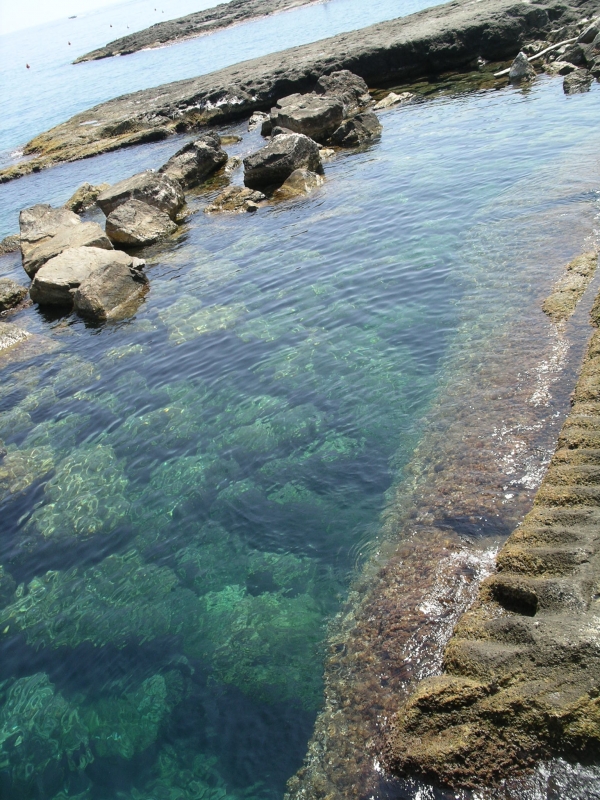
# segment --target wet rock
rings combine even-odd
[[[157,208],[139,200],[132,199],[119,206],[108,215],[106,223],[106,232],[111,241],[116,244],[130,246],[139,246],[148,245],[164,238],[176,230],[177,226],[168,215]]]
[[[357,113],[373,102],[368,91],[368,87],[364,79],[348,70],[339,70],[328,75],[324,75],[320,77],[315,88],[315,93],[339,99],[343,105],[343,116],[347,117]]]
[[[294,131],[288,128],[283,127],[279,125],[274,126],[276,127],[272,127],[271,134],[273,138],[278,135],[294,133]]]
[[[324,148],[320,150],[319,149],[319,154],[322,160],[327,159],[329,159],[335,156],[335,150],[332,148]]]
[[[79,286],[73,293],[73,300],[74,310],[80,315],[98,321],[121,318],[134,312],[147,289],[148,279],[141,270],[144,262],[134,264],[132,258],[130,263],[111,263],[96,270],[86,279]]]
[[[600,58],[600,32],[594,39],[591,44],[583,47],[583,62],[589,67]]]
[[[594,78],[599,79],[600,81],[600,58],[599,58],[590,66],[590,71]]]
[[[512,83],[519,83],[523,81],[529,81],[536,77],[536,71],[530,63],[527,57],[523,52],[519,52],[512,64],[509,71],[509,81]]]
[[[344,103],[340,98],[327,95],[305,94],[296,94],[280,99],[271,113],[273,129],[280,127],[292,132],[303,134],[317,141],[325,141],[340,125],[344,117]]]
[[[100,194],[97,199],[97,203],[106,216],[128,200],[135,199],[156,207],[174,219],[186,200],[180,183],[167,176],[150,171],[146,171],[119,182]]]
[[[110,187],[110,184],[105,183],[95,186],[86,182],[79,187],[69,200],[65,203],[64,207],[78,214],[92,207],[95,203],[99,194]]]
[[[33,278],[41,266],[68,248],[91,247],[112,250],[112,244],[100,226],[92,222],[82,222],[78,216],[66,208],[55,209],[48,205],[39,205],[20,211],[21,247],[23,266],[29,277]]]
[[[313,172],[321,174],[323,170],[319,152],[319,146],[315,141],[302,134],[288,134],[275,137],[270,143],[256,153],[244,159],[244,182],[248,188],[259,189],[264,187],[281,185],[296,169],[305,168]]]
[[[28,290],[13,280],[6,278],[0,278],[0,312],[4,311],[17,305],[26,295]]]
[[[310,171],[306,169],[299,169],[294,171],[274,194],[274,199],[281,200],[291,199],[306,195],[323,184],[324,180],[323,176]]]
[[[593,76],[591,71],[579,69],[565,76],[563,83],[563,89],[565,94],[570,94],[583,93],[589,91],[593,80]]]
[[[357,115],[351,119],[344,122],[334,133],[331,138],[331,143],[341,147],[355,147],[368,142],[380,134],[382,130],[382,126],[377,116],[371,112],[366,112]]]
[[[222,150],[220,137],[215,133],[207,133],[196,140],[187,144],[180,150],[160,168],[159,172],[177,181],[184,187],[192,187],[198,185],[227,162],[227,154]]]
[[[236,213],[253,212],[257,210],[259,206],[258,204],[266,199],[265,195],[261,192],[244,187],[238,186],[230,186],[225,189],[212,203],[204,209],[205,213],[228,212]]]
[[[0,352],[21,342],[28,338],[32,334],[10,323],[0,322]]]
[[[248,124],[248,130],[250,131],[255,130],[258,126],[262,127],[262,125],[265,121],[269,119],[269,115],[263,112],[257,111],[251,115]]]
[[[33,301],[42,305],[52,305],[70,307],[73,303],[73,296],[72,291],[91,276],[96,270],[115,264],[134,268],[143,266],[143,262],[120,251],[108,251],[97,248],[86,247],[80,247],[67,250],[47,263],[38,271],[30,288],[30,296]]]
[[[399,94],[392,92],[390,92],[387,96],[374,105],[374,110],[383,110],[397,105],[406,103],[414,98],[414,94],[410,92],[403,92]]]
[[[14,252],[18,251],[20,248],[20,234],[14,234],[6,237],[0,242],[0,256],[2,256]]]
[[[545,65],[545,70],[548,74],[553,75],[559,75],[564,76],[569,74],[577,68],[572,64],[562,60],[557,60],[557,61],[549,63]]]
[[[577,66],[581,66],[585,65],[584,50],[583,46],[577,43],[573,43],[565,50],[561,57],[565,61]]]
[[[600,22],[596,20],[586,28],[584,30],[578,37],[577,42],[581,44],[591,44],[594,40],[596,36],[600,33]]]
[[[571,316],[589,284],[596,270],[598,261],[598,253],[591,251],[575,258],[566,266],[564,274],[553,288],[552,292],[542,305],[543,310],[555,323],[566,319]]]

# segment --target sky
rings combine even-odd
[[[80,15],[101,7],[120,3],[124,0],[0,0],[0,34],[8,33],[74,15]]]

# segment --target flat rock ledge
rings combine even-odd
[[[443,674],[422,681],[393,719],[387,744],[386,767],[395,774],[417,776],[453,789],[489,786],[534,767],[538,761],[558,756],[577,762],[598,762],[600,739],[600,330],[594,331],[572,399],[572,409],[560,433],[557,448],[531,510],[497,555],[497,571],[482,583],[477,601],[461,618],[444,652]],[[594,326],[600,325],[600,294],[591,313]]]
[[[316,90],[319,79],[334,72],[347,69],[360,76],[371,86],[409,81],[421,76],[469,67],[478,57],[490,61],[513,59],[527,42],[545,38],[551,30],[597,13],[597,0],[585,0],[579,4],[572,0],[541,0],[534,4],[511,0],[457,0],[415,14],[238,64],[210,74],[133,93],[99,105],[38,136],[26,145],[24,154],[35,157],[0,171],[0,183],[58,163],[80,159],[123,147],[161,139],[210,124],[219,124],[260,111],[269,111],[279,99],[295,92],[306,93]]]

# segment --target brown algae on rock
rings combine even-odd
[[[598,254],[594,251],[590,251],[575,258],[567,264],[564,275],[558,280],[549,296],[543,302],[542,309],[555,323],[568,319],[573,313],[577,304],[585,292],[595,272],[598,262]]]

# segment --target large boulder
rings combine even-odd
[[[271,121],[274,129],[278,127],[284,128],[291,132],[304,134],[317,141],[325,141],[341,123],[344,118],[344,104],[340,98],[332,96],[311,94],[294,94],[287,97],[281,98],[271,112]]]
[[[149,170],[135,175],[113,185],[98,196],[97,204],[107,216],[118,207],[129,200],[135,199],[156,207],[174,219],[185,201],[183,190],[179,182],[167,176]]]
[[[206,133],[197,140],[189,143],[172,156],[158,172],[180,182],[183,186],[188,187],[196,186],[225,164],[228,158],[227,153],[222,149],[220,137],[215,133]]]
[[[319,174],[323,174],[323,169],[318,144],[312,139],[300,133],[277,135],[262,149],[244,159],[244,184],[253,189],[259,189],[270,186],[279,186],[297,169],[304,168]]]
[[[65,204],[65,207],[75,213],[78,214],[94,206],[99,195],[111,186],[107,182],[96,186],[85,181],[77,190]]]
[[[536,77],[536,72],[524,52],[520,52],[514,60],[509,70],[509,81],[512,83],[519,83],[523,81],[529,81]]]
[[[41,266],[67,249],[77,247],[91,247],[112,250],[112,244],[100,226],[92,222],[82,222],[79,216],[65,208],[55,209],[48,205],[38,205],[22,210],[20,214],[21,247],[23,266],[29,277],[32,279]]]
[[[581,93],[589,91],[593,80],[593,75],[589,70],[578,69],[573,72],[565,76],[563,83],[563,89],[565,94],[572,94]]]
[[[332,144],[342,147],[354,147],[368,142],[375,137],[381,134],[382,126],[377,116],[372,112],[364,112],[344,122],[334,133],[331,138]]]
[[[305,196],[323,184],[324,180],[323,176],[310,171],[306,169],[296,169],[285,181],[274,193],[274,199],[279,200],[287,200]]]
[[[106,223],[106,232],[111,241],[119,245],[134,246],[141,246],[151,244],[162,239],[176,230],[177,226],[167,214],[155,207],[141,201],[133,199],[126,202],[119,206],[108,215]]]
[[[85,247],[81,247],[68,250],[46,263],[37,273],[30,287],[30,296],[33,301],[43,305],[70,307],[73,303],[73,296],[72,291],[77,288],[97,270],[113,264],[120,264],[138,269],[144,266],[145,262],[120,251],[109,251],[97,248]]]
[[[121,318],[134,312],[147,289],[148,279],[142,271],[140,264],[120,262],[113,262],[97,269],[73,291],[73,301],[74,309],[79,315],[98,321]]]
[[[328,75],[320,76],[315,89],[315,93],[321,95],[328,95],[340,99],[344,107],[344,117],[352,115],[363,109],[372,102],[367,85],[364,79],[348,70],[341,70]]]
[[[215,199],[211,204],[204,209],[205,213],[212,213],[225,212],[234,213],[253,212],[257,210],[260,202],[266,199],[265,195],[261,192],[244,187],[238,186],[229,186],[220,194]]]
[[[6,278],[0,278],[0,312],[4,311],[17,305],[26,295],[28,290],[13,280]]]

